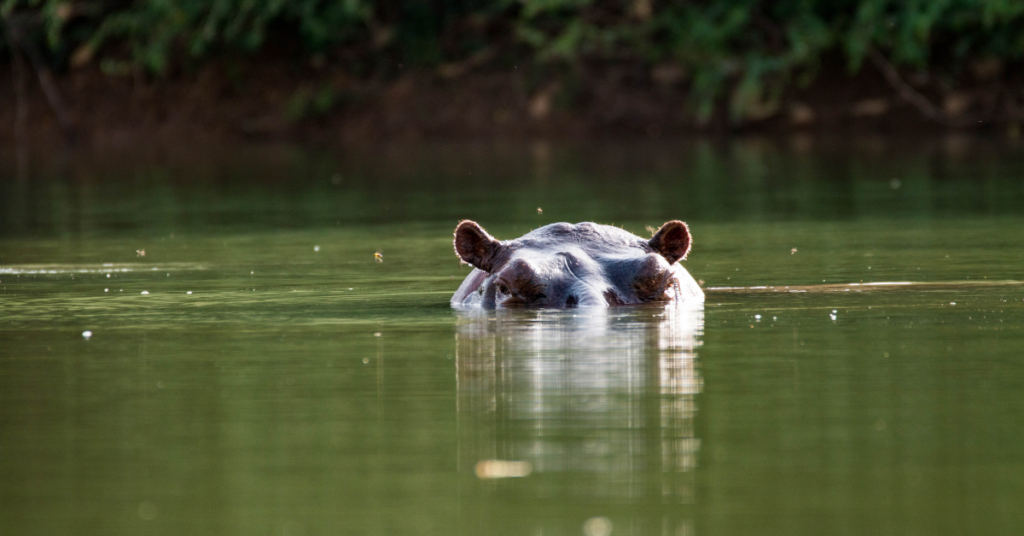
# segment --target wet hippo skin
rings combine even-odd
[[[677,261],[685,258],[691,247],[691,235],[685,223],[677,220],[666,222],[650,239],[646,240],[617,227],[586,222],[577,224],[561,223],[549,224],[514,240],[498,241],[475,222],[464,219],[456,228],[454,243],[456,253],[462,261],[474,267],[451,299],[451,305],[490,308],[526,306],[561,308],[565,307],[612,306],[656,302],[701,303],[705,296],[696,281]]]

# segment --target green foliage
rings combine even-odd
[[[204,58],[217,51],[232,50],[254,51],[266,44],[271,25],[294,29],[310,51],[323,50],[355,38],[364,27],[372,12],[371,0],[139,0],[128,3],[111,1],[88,4],[57,0],[4,0],[0,12],[6,18],[17,13],[27,14],[40,21],[45,26],[49,48],[55,49],[63,45],[62,28],[72,24],[83,24],[91,29],[84,43],[96,49],[112,43],[126,44],[129,52],[128,61],[153,73],[165,73],[174,63],[187,59]]]
[[[310,50],[321,50],[350,38],[371,13],[367,0],[345,0],[330,2],[319,0],[266,0],[259,2],[252,0],[144,0],[135,4],[133,9],[112,12],[104,18],[91,40],[92,45],[97,47],[112,39],[119,38],[132,44],[132,60],[153,72],[164,72],[177,54],[196,58],[205,56],[217,48],[256,50],[265,44],[269,25],[278,22],[295,27]]]
[[[852,72],[859,69],[870,51],[879,50],[897,64],[925,68],[937,57],[957,71],[968,59],[992,57],[1018,61],[1024,53],[1024,2],[1009,0],[749,0],[685,2],[578,0],[517,0],[522,7],[516,22],[516,36],[534,50],[538,61],[577,61],[589,57],[629,57],[648,62],[673,61],[687,73],[696,117],[706,120],[714,110],[716,102],[728,90],[729,111],[734,120],[762,117],[775,111],[784,90],[796,80],[813,78],[826,54],[842,52]]]
[[[285,105],[284,112],[285,118],[293,122],[298,122],[307,118],[321,116],[337,105],[341,96],[330,85],[325,85],[317,90],[309,87],[303,87],[297,90],[288,100]]]
[[[342,49],[352,51],[368,65],[435,65],[464,59],[485,48],[500,49],[503,55],[545,66],[576,66],[595,61],[617,61],[652,66],[673,63],[684,76],[696,118],[708,119],[722,101],[735,121],[773,114],[788,87],[813,79],[825,59],[842,58],[851,72],[862,68],[867,56],[876,50],[898,65],[927,70],[937,64],[954,73],[969,62],[992,57],[1012,62],[1024,57],[1024,3],[1019,0],[435,0],[45,0],[0,0],[0,17],[32,26],[34,38],[56,55],[86,46],[95,51],[104,71],[115,75],[139,68],[160,76],[176,67],[230,51],[258,51],[284,33],[299,38],[307,53],[331,54]]]

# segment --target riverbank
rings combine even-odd
[[[782,134],[800,132],[834,135],[849,133],[903,133],[980,130],[1017,136],[1024,116],[1017,101],[1024,83],[1001,64],[979,65],[955,84],[919,73],[902,73],[884,62],[853,75],[838,67],[825,69],[811,85],[791,92],[752,118],[733,120],[726,113],[726,102],[707,121],[698,121],[682,75],[668,67],[649,68],[627,64],[595,65],[538,80],[534,73],[464,63],[404,71],[388,79],[360,79],[347,74],[345,69],[265,54],[258,58],[208,61],[196,71],[154,80],[143,75],[112,76],[91,65],[53,77],[59,104],[47,97],[35,73],[27,66],[0,65],[0,144],[15,144],[20,139],[36,147],[67,143],[54,106],[67,116],[75,146],[118,148],[154,143],[219,143],[256,140],[290,141],[328,146],[430,140],[486,140],[650,138],[739,133]]]

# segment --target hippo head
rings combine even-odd
[[[537,229],[515,240],[501,241],[494,238],[474,221],[461,221],[455,231],[454,249],[462,261],[475,267],[452,299],[453,305],[478,305],[486,307],[530,306],[549,307],[606,306],[698,298],[703,299],[703,293],[686,271],[675,262],[686,257],[691,245],[691,236],[685,223],[675,220],[665,223],[648,241],[616,227],[591,223],[555,223]]]

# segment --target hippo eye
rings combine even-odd
[[[496,286],[498,292],[502,294],[508,294],[510,293],[508,287],[503,283],[498,282]]]

